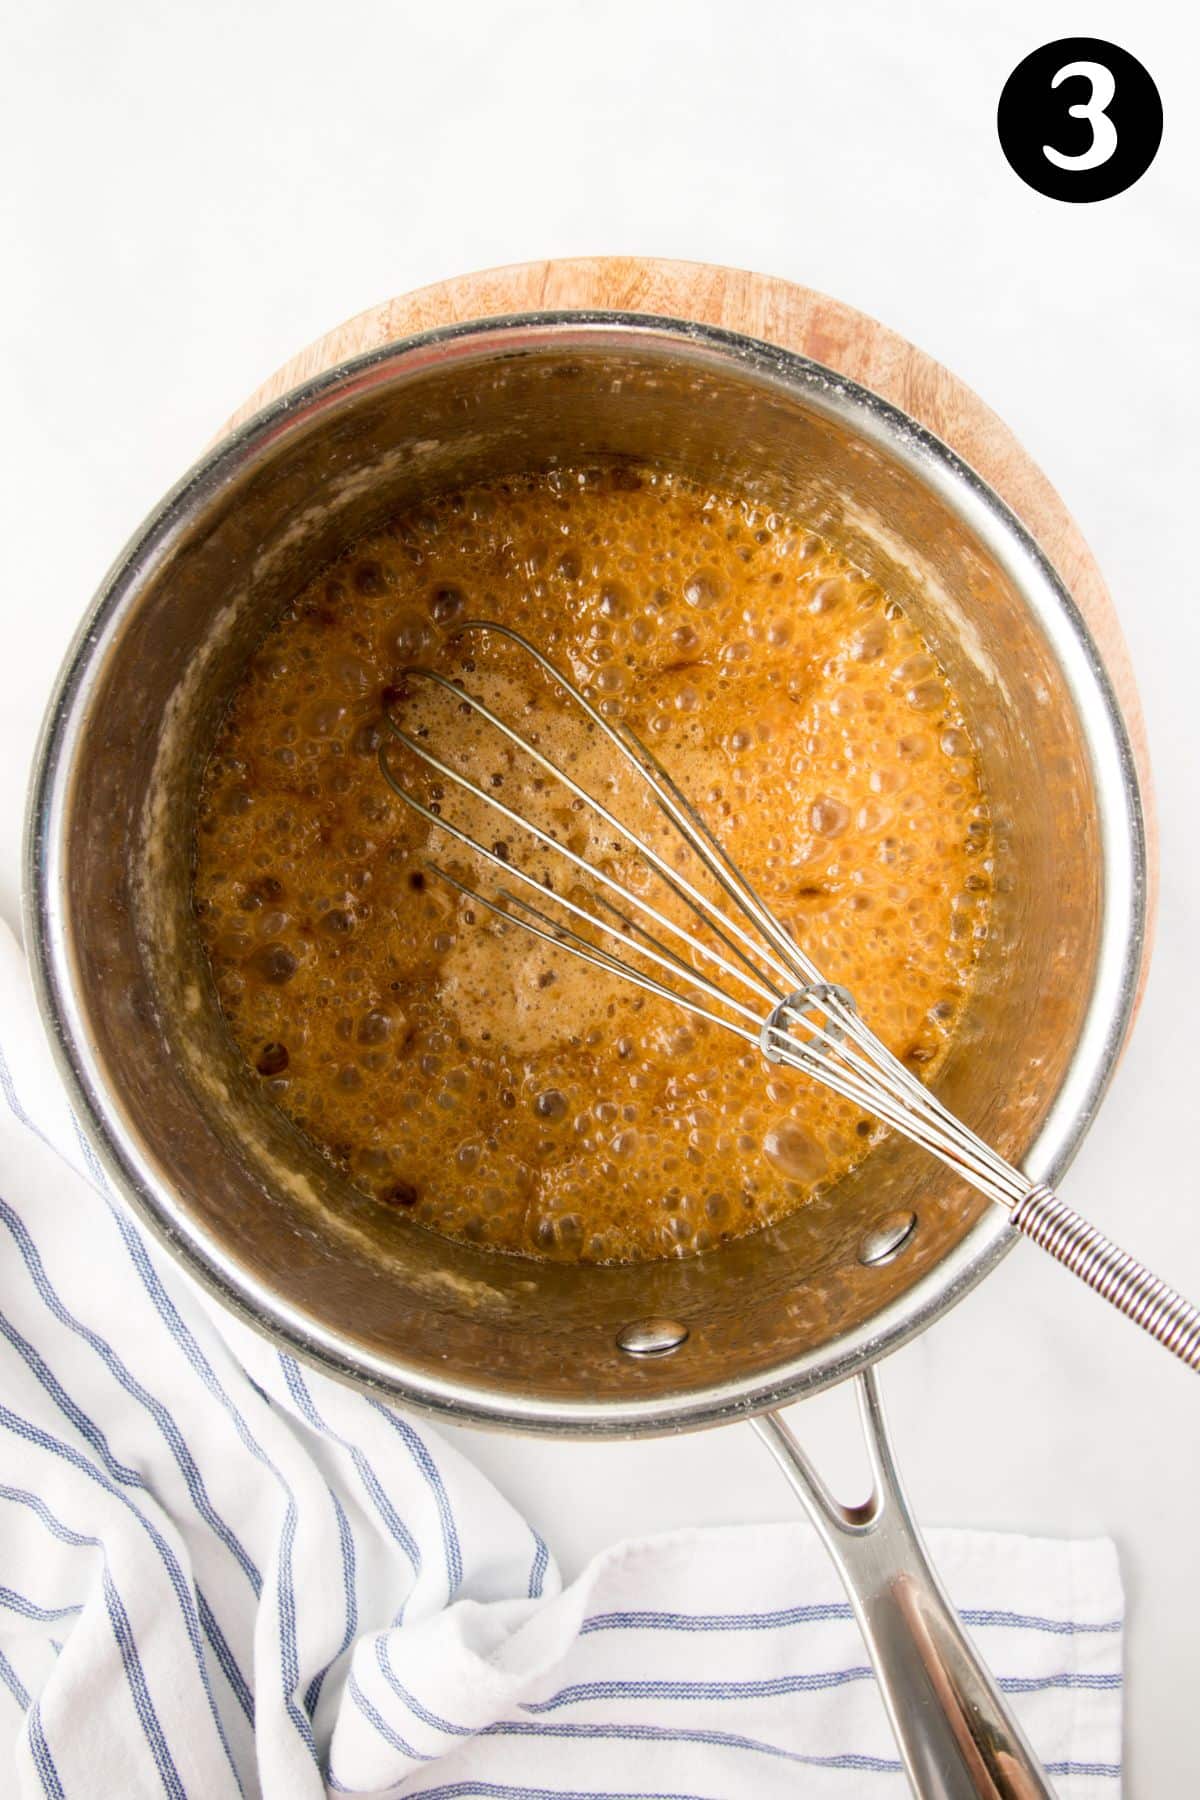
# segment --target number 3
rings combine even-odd
[[[1069,171],[1083,171],[1098,168],[1112,157],[1118,145],[1117,130],[1105,111],[1115,96],[1116,86],[1112,73],[1105,65],[1090,61],[1076,61],[1062,67],[1052,79],[1051,88],[1057,88],[1064,80],[1077,75],[1084,76],[1091,83],[1087,101],[1068,107],[1068,116],[1087,120],[1092,130],[1092,141],[1086,151],[1076,154],[1064,154],[1050,145],[1042,145],[1044,156],[1058,168]]]

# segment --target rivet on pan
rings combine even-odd
[[[686,1326],[674,1320],[655,1317],[632,1322],[621,1328],[616,1337],[618,1348],[628,1355],[639,1357],[655,1357],[668,1355],[679,1349],[688,1338],[689,1332]]]
[[[858,1253],[859,1261],[864,1265],[877,1266],[892,1260],[908,1242],[916,1226],[916,1215],[910,1211],[896,1211],[885,1215],[863,1236]]]

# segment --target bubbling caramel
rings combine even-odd
[[[488,892],[496,876],[390,793],[378,765],[384,709],[524,815],[623,880],[638,878],[592,816],[455,705],[404,676],[416,664],[461,680],[670,855],[662,822],[592,727],[581,727],[536,670],[458,628],[479,616],[518,627],[585,689],[606,718],[625,720],[647,740],[766,901],[828,978],[848,986],[881,1039],[925,1078],[935,1074],[955,1034],[989,918],[990,826],[972,739],[945,674],[900,606],[799,522],[649,469],[613,465],[533,475],[446,496],[406,513],[323,572],[270,629],[233,696],[204,778],[197,831],[195,906],[221,1006],[255,1080],[363,1192],[420,1226],[496,1250],[563,1260],[626,1261],[692,1254],[781,1218],[861,1161],[881,1133],[873,1120],[798,1073],[767,1064],[757,1048],[506,924],[429,872],[431,857]],[[409,767],[399,750],[395,771],[427,800],[563,892],[570,884],[518,830]]]

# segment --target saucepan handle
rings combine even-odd
[[[874,1477],[874,1493],[864,1505],[846,1508],[832,1497],[780,1416],[768,1413],[752,1421],[809,1513],[837,1565],[861,1629],[913,1791],[924,1800],[1052,1800],[1054,1792],[1004,1700],[964,1630],[927,1555],[903,1491],[885,1424],[875,1373],[869,1368],[858,1377],[862,1420]]]

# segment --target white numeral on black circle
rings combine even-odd
[[[1103,63],[1083,60],[1069,63],[1058,70],[1050,85],[1057,89],[1062,82],[1073,76],[1083,76],[1090,82],[1090,91],[1086,101],[1068,107],[1069,116],[1088,121],[1092,132],[1092,140],[1087,150],[1076,154],[1064,154],[1051,145],[1042,145],[1043,155],[1059,169],[1071,171],[1083,171],[1100,167],[1112,157],[1118,145],[1117,130],[1105,110],[1115,97],[1116,85],[1112,73]]]

